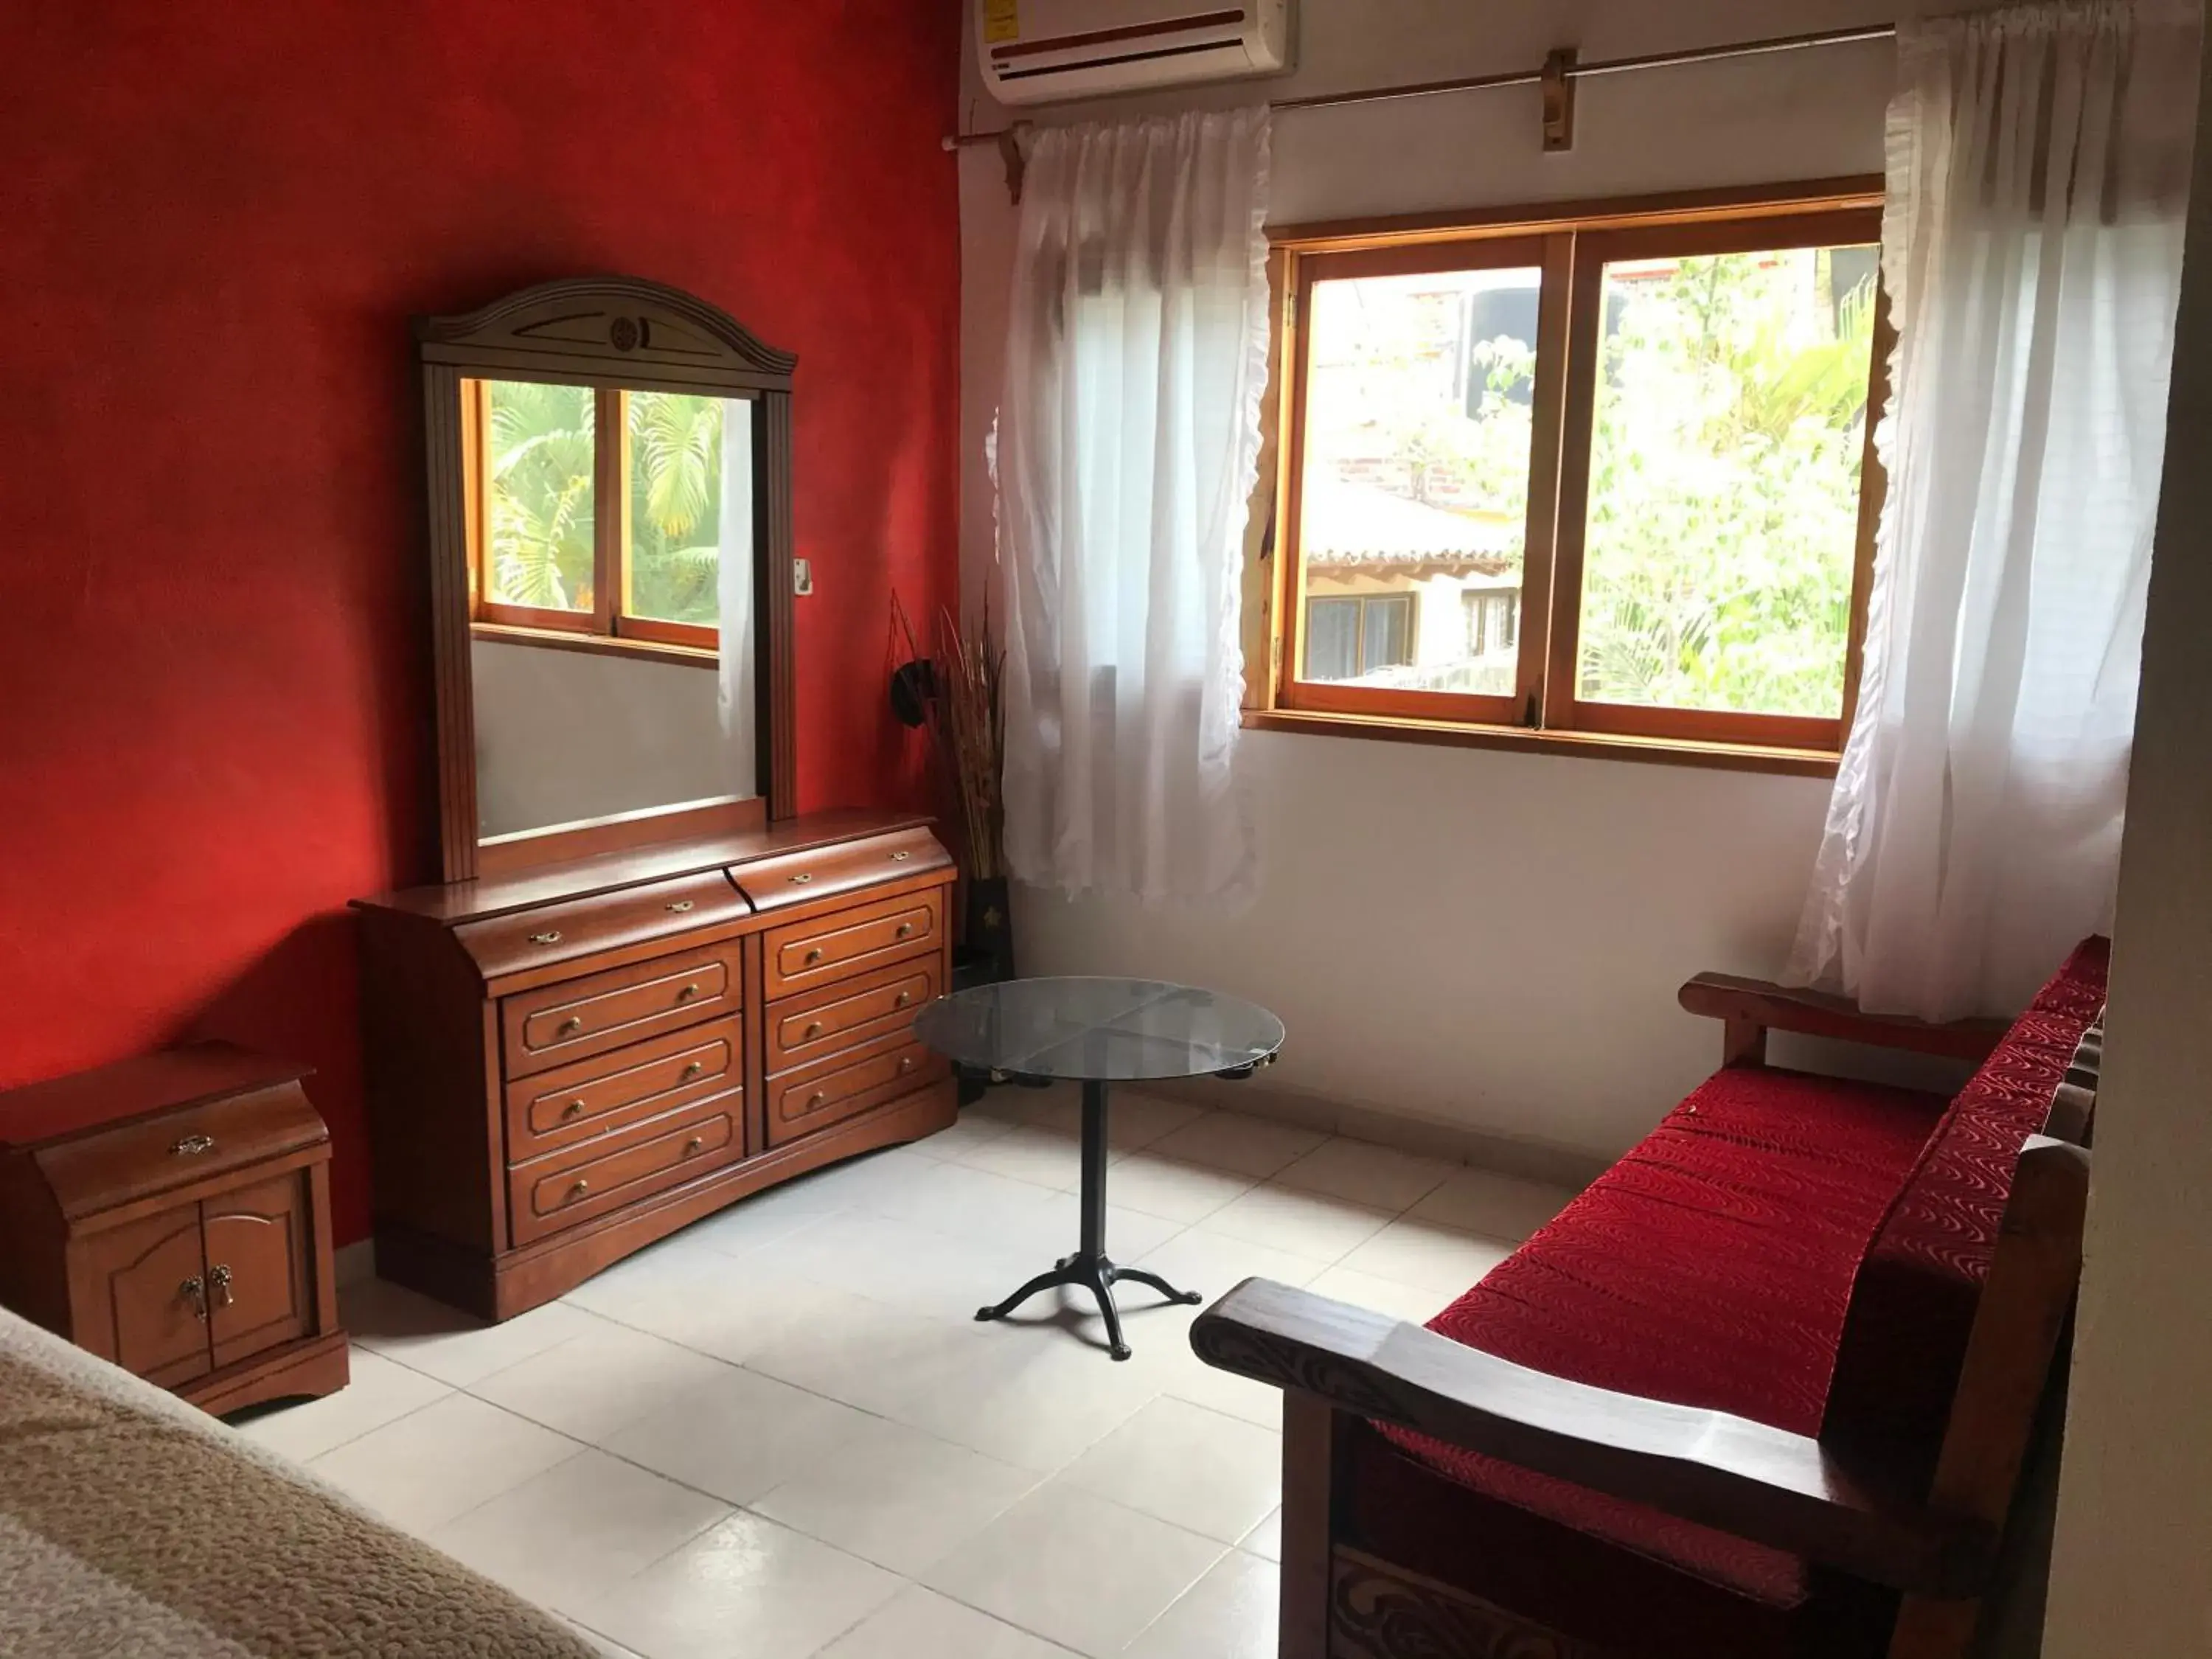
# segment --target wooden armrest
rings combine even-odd
[[[1425,1433],[1487,1456],[1836,1566],[1873,1582],[1948,1599],[1974,1594],[1986,1580],[1996,1540],[1986,1524],[1937,1516],[1847,1468],[1817,1441],[1735,1417],[1598,1389],[1511,1364],[1412,1324],[1264,1279],[1247,1279],[1197,1318],[1190,1339],[1200,1358],[1217,1368],[1322,1399],[1338,1410]]]
[[[1907,1016],[1864,1012],[1847,999],[1745,977],[1705,972],[1681,986],[1677,1000],[1686,1011],[1725,1022],[1724,1065],[1762,1060],[1766,1030],[1778,1030],[1980,1062],[1996,1048],[2009,1027],[2005,1022],[1975,1018],[1937,1024]]]

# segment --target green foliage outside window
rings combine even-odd
[[[1821,717],[1840,713],[1853,577],[1873,326],[1873,279],[1832,296],[1827,250],[1685,258],[1668,275],[1607,286],[1631,290],[1609,340],[1597,402],[1585,558],[1578,695],[1586,700]]]

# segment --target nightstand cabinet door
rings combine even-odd
[[[303,1192],[304,1176],[295,1173],[208,1198],[203,1204],[210,1323],[215,1366],[223,1366],[261,1350],[307,1335],[312,1328],[311,1222]]]
[[[87,1237],[78,1245],[74,1275],[79,1284],[80,1344],[155,1383],[173,1388],[212,1370],[205,1303],[205,1267],[199,1205],[188,1204]]]

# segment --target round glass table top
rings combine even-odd
[[[915,1019],[915,1035],[935,1052],[970,1068],[1044,1079],[1104,1082],[1170,1079],[1248,1070],[1268,1060],[1285,1042],[1285,1027],[1274,1015],[1252,1004],[1201,989],[1164,982],[1103,977],[1020,979],[957,992],[926,1006]]]

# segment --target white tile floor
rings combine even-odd
[[[1273,1653],[1279,1450],[1277,1395],[1199,1364],[1186,1342],[1192,1310],[1125,1295],[1131,1362],[1110,1362],[1096,1314],[1042,1297],[1004,1325],[971,1317],[1075,1243],[1077,1164],[1073,1091],[999,1091],[932,1140],[857,1160],[742,1203],[601,1275],[563,1300],[493,1328],[382,1283],[345,1297],[355,1380],[342,1395],[259,1415],[243,1426],[383,1515],[579,1624],[615,1655],[762,1659],[1261,1659]],[[1431,1315],[1566,1200],[1565,1192],[1308,1131],[1123,1091],[1115,1110],[1109,1249],[1212,1296],[1259,1273],[1415,1319]]]

